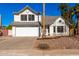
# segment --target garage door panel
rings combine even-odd
[[[39,33],[38,28],[38,27],[16,27],[16,36],[38,36],[38,31]]]

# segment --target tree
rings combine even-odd
[[[77,24],[75,26],[77,29],[77,34],[79,34],[79,4],[75,4],[77,5],[71,8],[72,10],[71,16],[72,14],[72,16],[75,15],[77,16]]]
[[[65,18],[66,19],[67,18],[68,10],[68,4],[62,3],[62,5],[61,3],[59,7],[61,12],[61,16]]]
[[[73,11],[74,7],[72,7],[68,4],[62,3],[64,4],[60,4],[60,8],[59,6],[61,12],[61,16],[72,23],[72,18],[74,14]]]
[[[77,30],[78,34],[79,34],[79,4],[76,4],[74,11],[77,17],[77,28],[78,32]]]
[[[76,26],[73,20],[72,19],[73,15],[74,17],[75,11],[73,6],[71,7],[70,5],[66,4],[60,4],[60,8],[59,6],[61,12],[61,16],[66,20],[68,21],[73,25],[69,27],[74,29],[74,33],[72,34],[75,34],[75,28]]]
[[[12,25],[9,25],[9,27],[8,25],[6,29],[11,30],[12,29]]]

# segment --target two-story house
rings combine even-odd
[[[12,28],[12,36],[14,37],[18,36],[22,37],[26,36],[30,37],[28,36],[35,36],[33,37],[37,36],[36,37],[40,36],[40,31],[41,27],[40,29],[41,16],[40,14],[36,12],[32,9],[29,7],[27,6],[25,7],[21,10],[19,12],[15,12],[14,15],[14,22]]]
[[[34,10],[29,7],[26,7],[24,8],[18,12],[14,13],[14,22],[12,28],[12,36],[15,37],[21,36],[20,37],[24,36],[22,37],[26,36],[30,37],[28,36],[35,37],[39,37],[42,33],[41,29],[42,30],[41,22],[42,24],[41,19],[42,21],[42,16],[38,13],[34,11]],[[46,35],[49,36],[47,35],[52,36],[69,36],[69,26],[72,24],[70,22],[59,16],[44,16],[46,17],[45,20],[46,18],[45,24],[46,22]]]

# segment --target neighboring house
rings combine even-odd
[[[46,35],[53,36],[69,36],[69,28],[71,24],[71,23],[59,16],[46,16]]]
[[[12,36],[15,37],[20,37],[18,36],[22,37],[26,36],[30,37],[31,36],[36,37],[40,36],[40,26],[41,28],[40,24],[41,20],[41,15],[33,10],[29,7],[28,6],[24,8],[18,12],[14,13],[14,22],[12,28]]]
[[[42,26],[41,25],[42,21],[41,23],[42,17],[39,13],[38,13],[33,10],[29,7],[26,7],[24,8],[18,12],[14,13],[14,22],[12,28],[12,36],[15,37],[21,36],[20,37],[24,36],[28,36],[28,37],[30,36],[33,37],[31,36],[36,37],[34,36],[38,37],[42,34],[42,30],[41,32],[42,28],[41,29]],[[46,16],[45,20],[46,18],[46,35],[49,36],[47,35],[52,36],[69,36],[69,28],[71,24],[69,23],[71,22],[66,21],[66,20],[59,16]]]

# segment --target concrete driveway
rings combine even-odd
[[[13,37],[0,37],[0,55],[42,55],[42,50],[38,50],[35,48],[34,47],[34,43],[36,39],[36,38],[31,37],[33,38],[29,37],[15,37],[17,38]]]
[[[5,38],[1,38],[0,45],[0,50],[11,50],[15,49],[13,50],[18,49],[29,49],[33,48],[33,44],[36,39],[37,38],[32,38],[26,37],[28,38],[24,37],[15,37],[17,38],[11,37],[3,37]],[[2,39],[3,39],[3,40],[2,41]]]

